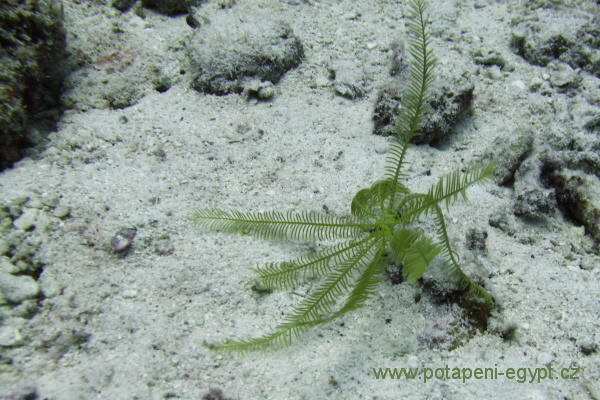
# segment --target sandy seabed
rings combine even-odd
[[[193,33],[184,16],[168,17],[145,9],[145,18],[95,2],[64,2],[70,54],[86,54],[85,62],[69,76],[63,116],[43,151],[0,174],[1,200],[36,218],[31,231],[11,234],[36,250],[30,258],[40,265],[41,300],[3,306],[2,334],[12,345],[2,348],[1,398],[78,399],[198,399],[203,398],[264,399],[599,399],[600,258],[585,250],[593,240],[577,222],[559,212],[537,222],[514,217],[509,232],[489,225],[491,216],[512,211],[515,189],[491,183],[468,190],[470,202],[457,202],[447,213],[449,235],[467,273],[481,280],[497,301],[487,329],[454,346],[461,313],[457,304],[437,304],[434,294],[418,284],[383,282],[364,308],[308,333],[287,349],[241,355],[216,353],[202,344],[230,337],[251,337],[269,332],[312,288],[308,283],[292,291],[259,294],[246,284],[253,276],[249,267],[299,256],[321,243],[274,243],[198,230],[190,225],[189,214],[199,206],[248,211],[313,211],[347,216],[352,195],[383,176],[388,138],[373,135],[372,115],[378,92],[389,79],[390,44],[405,34],[404,2],[383,0],[299,2],[238,0],[232,8],[241,13],[266,12],[287,21],[304,45],[305,59],[275,86],[276,96],[265,102],[234,94],[222,96],[200,94],[189,87],[193,76],[184,48]],[[473,107],[448,137],[433,146],[415,146],[409,155],[408,186],[422,192],[441,176],[483,156],[497,138],[507,138],[522,127],[533,128],[537,139],[545,131],[569,132],[578,129],[577,108],[591,96],[598,99],[598,79],[585,72],[581,88],[569,94],[550,88],[545,79],[551,68],[530,65],[509,47],[514,22],[521,18],[547,22],[549,31],[571,31],[573,22],[591,20],[594,2],[580,2],[575,13],[564,8],[531,10],[524,1],[431,1],[432,41],[440,70],[463,71],[476,86]],[[351,100],[336,95],[330,85],[328,67],[334,59],[351,60],[368,75],[365,97]],[[110,239],[123,228],[135,228],[137,233],[129,253],[116,254]],[[466,232],[473,229],[487,232],[486,251],[473,252],[466,247]],[[417,378],[378,379],[378,368],[418,368]],[[475,55],[495,51],[514,69],[474,64]],[[129,89],[136,103],[123,109],[110,109],[106,101]],[[166,91],[153,90],[153,67],[174,78]],[[198,16],[225,12],[213,1],[198,7]],[[529,89],[538,80],[549,89],[545,94]],[[68,217],[54,211],[59,206],[69,210]],[[487,369],[488,375],[476,377],[476,368]],[[58,197],[58,205],[44,200]]]

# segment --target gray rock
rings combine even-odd
[[[32,229],[35,225],[39,210],[32,208],[26,209],[20,217],[13,221],[13,225],[17,228],[26,231]]]
[[[474,63],[485,66],[490,66],[495,65],[499,67],[500,69],[504,70],[504,68],[507,64],[506,60],[499,52],[495,51],[489,51],[485,52],[481,51],[474,55]]]
[[[4,256],[0,256],[0,272],[8,273],[9,274],[13,274],[19,272],[19,270],[16,266],[11,263],[9,258]]]
[[[575,33],[553,33],[539,26],[529,26],[527,30],[513,33],[510,44],[514,52],[522,57],[531,64],[541,66],[546,66],[553,61],[561,61],[576,69],[580,68],[596,76],[600,76],[600,60],[594,58],[594,49],[598,50],[598,28],[590,25],[584,25]]]
[[[600,182],[597,177],[578,171],[564,169],[553,173],[551,178],[553,183],[556,188],[558,201],[565,207],[572,212],[575,217],[584,225],[595,240],[597,245],[600,244]]]
[[[53,216],[54,216],[61,219],[66,218],[70,213],[70,208],[67,206],[60,205],[56,207],[53,212]]]
[[[0,328],[0,347],[10,347],[19,346],[24,343],[23,338],[19,331],[16,327],[12,326],[4,326]]]
[[[286,72],[299,64],[303,55],[303,48],[299,39],[295,37],[289,25],[282,21],[273,20],[272,16],[263,14],[239,15],[231,11],[222,11],[211,17],[211,22],[199,28],[189,43],[188,51],[197,75],[192,83],[193,88],[201,92],[220,95],[231,93],[242,93],[248,83],[254,81],[277,83]]]
[[[20,303],[25,300],[36,298],[39,293],[39,285],[32,277],[23,275],[21,276],[15,276],[4,272],[0,272],[0,293],[7,301],[14,303]]]
[[[341,96],[350,99],[356,99],[364,96],[366,92],[367,78],[364,70],[353,61],[347,60],[334,60],[329,67],[330,78],[333,82],[334,91]]]
[[[111,243],[115,251],[120,252],[124,252],[130,248],[137,233],[137,230],[134,228],[123,228],[111,239]]]
[[[548,216],[553,216],[557,211],[557,203],[554,189],[542,186],[541,179],[542,164],[540,160],[532,157],[525,160],[515,174],[515,180],[514,189],[515,193],[514,210],[515,215],[529,219],[543,219]]]
[[[429,109],[426,113],[426,119],[420,135],[414,138],[413,142],[418,144],[429,143],[441,139],[449,133],[465,112],[471,106],[473,98],[474,84],[462,76],[454,73],[453,76],[440,77],[433,85],[431,89],[430,99],[427,105]],[[394,79],[381,91],[375,106],[374,119],[374,133],[386,136],[393,134],[395,130],[395,121],[401,108],[402,98],[408,84],[407,75],[401,75]]]
[[[272,83],[268,81],[262,83],[259,79],[254,79],[246,82],[244,89],[243,94],[247,99],[252,98],[257,98],[261,100],[265,100],[269,99],[274,96],[275,93],[274,88]]]
[[[494,175],[497,183],[501,185],[505,185],[513,183],[515,173],[525,159],[529,156],[533,149],[534,135],[532,129],[517,129],[512,134],[507,137],[502,136],[497,138],[486,152],[485,159],[497,159],[496,169]]]
[[[7,240],[0,238],[0,256],[4,255],[5,254],[10,250],[10,246]]]
[[[580,71],[577,72],[567,67],[561,68],[551,74],[550,81],[551,85],[555,88],[560,92],[567,92],[572,89],[576,89],[582,84],[583,78]]]

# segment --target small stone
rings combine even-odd
[[[53,216],[61,219],[66,218],[70,213],[70,209],[68,206],[64,206],[60,205],[56,207],[53,212]]]
[[[25,300],[36,298],[39,293],[39,285],[32,277],[24,275],[16,276],[4,272],[0,272],[0,292],[7,301],[14,303],[20,303]]]
[[[15,198],[13,198],[10,202],[11,205],[22,205],[27,202],[30,198],[30,197],[25,195],[23,196],[19,196]]]
[[[422,363],[420,359],[416,356],[410,354],[407,358],[407,362],[406,364],[407,368],[411,369],[412,370],[417,370],[420,374],[422,371]]]
[[[275,92],[273,85],[269,82],[264,86],[262,87],[258,90],[258,98],[261,99],[268,99],[274,96]]]
[[[516,81],[512,81],[510,84],[513,88],[517,88],[518,90],[523,91],[525,90],[525,84],[523,81],[519,80],[514,80]]]
[[[41,276],[39,281],[40,287],[41,292],[45,298],[53,298],[58,296],[63,292],[64,286],[58,281],[56,277],[47,274]]]
[[[44,207],[44,203],[38,198],[31,198],[25,203],[25,207],[30,208],[41,209]]]
[[[10,347],[19,346],[24,343],[23,338],[19,331],[16,327],[12,326],[3,326],[0,330],[0,347]]]
[[[598,344],[592,340],[589,340],[580,345],[581,352],[585,355],[588,356],[594,353],[598,350]]]
[[[0,272],[11,274],[18,272],[19,270],[16,266],[11,263],[9,258],[7,257],[2,256],[1,258],[0,256]]]
[[[530,80],[529,85],[529,90],[533,92],[536,92],[542,87],[543,83],[542,79],[538,77],[534,77],[534,78]]]
[[[581,259],[580,263],[580,267],[581,269],[591,271],[595,269],[598,263],[597,259],[593,258],[590,256],[585,256]]]
[[[30,208],[25,210],[25,211],[20,217],[13,221],[13,225],[17,228],[26,231],[32,229],[35,225],[36,219],[39,211],[34,208]]]
[[[57,207],[59,203],[60,196],[55,194],[53,194],[42,198],[41,201],[44,205],[48,207],[53,208]]]
[[[332,83],[331,82],[327,77],[320,75],[315,80],[315,86],[318,87],[324,87],[331,86]]]
[[[0,234],[5,234],[12,229],[12,220],[10,217],[6,217],[6,218],[0,220]]]
[[[137,297],[138,295],[138,291],[134,289],[126,289],[128,290],[124,290],[122,294],[122,297],[126,299],[132,299]]]
[[[154,248],[156,252],[160,255],[170,255],[174,253],[175,249],[173,243],[169,240],[164,239],[166,240],[160,240],[155,243],[154,244]]]
[[[125,228],[121,230],[112,238],[111,243],[116,252],[122,252],[130,248],[136,235],[137,231],[135,228]]]
[[[7,253],[10,249],[10,247],[7,241],[2,239],[0,239],[0,255],[3,255]]]

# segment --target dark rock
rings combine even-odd
[[[188,13],[190,11],[190,7],[199,5],[205,0],[142,0],[142,4],[144,7],[152,9],[160,13],[171,16],[174,16]]]
[[[474,60],[475,63],[480,65],[487,66],[491,66],[496,65],[503,70],[507,63],[504,57],[500,54],[494,51],[491,51],[486,54],[479,54],[475,55]]]
[[[122,12],[124,12],[128,10],[135,4],[137,0],[113,0],[111,6]]]
[[[0,4],[0,170],[5,169],[21,158],[25,147],[32,144],[34,133],[39,130],[46,131],[52,130],[58,114],[56,110],[60,96],[65,69],[59,67],[58,63],[62,61],[66,40],[66,34],[63,25],[63,12],[62,3],[55,1],[29,0],[30,1],[4,0]]]
[[[466,233],[467,247],[470,250],[478,250],[482,251],[486,250],[486,240],[489,234],[484,230],[471,229]]]
[[[563,169],[552,174],[552,181],[556,188],[558,201],[572,213],[586,228],[591,235],[595,239],[596,243],[600,243],[600,181],[595,177],[582,172]]]
[[[551,62],[557,60],[564,62],[575,69],[579,68],[593,74],[595,76],[600,77],[600,59],[594,57],[594,51],[591,49],[598,49],[598,28],[586,25],[580,29],[575,37],[570,37],[564,34],[555,34],[543,37],[543,29],[541,34],[533,34],[527,35],[523,33],[513,33],[510,44],[514,52],[522,57],[531,64],[545,67]]]
[[[137,230],[134,228],[124,228],[119,231],[111,240],[111,244],[116,252],[124,252],[130,248],[137,233]]]
[[[542,183],[542,164],[538,157],[525,159],[515,175],[515,185],[514,183],[515,194],[514,211],[515,215],[529,219],[543,219],[548,216],[553,216],[557,210],[557,204],[554,189],[545,187]]]

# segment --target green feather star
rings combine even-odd
[[[362,306],[374,293],[390,260],[401,266],[404,278],[413,283],[421,276],[434,258],[440,256],[452,277],[485,301],[492,302],[492,298],[485,289],[473,282],[460,268],[456,254],[451,248],[440,203],[449,206],[460,197],[466,199],[466,188],[490,178],[494,168],[494,161],[482,166],[470,168],[465,172],[457,171],[443,177],[425,193],[412,193],[404,183],[406,175],[402,173],[406,163],[405,158],[411,139],[418,135],[425,117],[427,94],[432,81],[436,61],[430,46],[430,37],[426,30],[425,0],[412,0],[410,4],[409,39],[410,50],[413,60],[410,73],[410,80],[397,121],[397,127],[386,162],[384,178],[357,193],[351,203],[351,217],[344,218],[314,213],[284,213],[275,211],[260,213],[203,209],[195,211],[191,218],[196,225],[213,230],[234,234],[248,234],[264,239],[307,240],[347,240],[332,247],[285,262],[271,263],[254,269],[260,282],[268,289],[289,289],[309,279],[319,279],[318,284],[303,300],[272,332],[261,337],[245,339],[229,339],[210,346],[222,350],[247,351],[286,346],[310,328],[330,321]],[[412,228],[421,218],[431,216],[437,229],[433,239]]]

